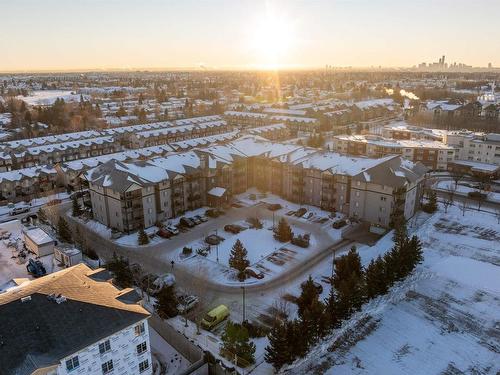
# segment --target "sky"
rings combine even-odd
[[[313,68],[327,65],[360,67],[381,66],[389,67],[412,66],[424,61],[437,61],[442,54],[449,63],[455,61],[477,66],[486,66],[489,62],[500,67],[500,23],[494,20],[500,12],[499,0],[254,0],[0,0],[0,71],[68,70],[89,69],[186,68],[239,69],[270,68]]]

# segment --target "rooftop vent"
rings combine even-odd
[[[21,298],[21,302],[24,303],[30,301],[31,301],[31,296],[26,296]]]
[[[60,304],[66,301],[67,300],[66,297],[61,294],[55,295],[57,294],[50,294],[52,295],[48,295],[47,298],[49,300],[58,303],[56,304]]]

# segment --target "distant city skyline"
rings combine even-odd
[[[456,62],[477,67],[500,67],[500,49],[491,47],[500,36],[500,23],[486,22],[492,14],[500,14],[500,1],[480,0],[473,3],[463,0],[425,0],[403,1],[392,0],[270,1],[189,0],[179,1],[98,0],[74,1],[50,0],[0,0],[0,8],[5,16],[0,24],[0,71],[15,71],[200,68],[219,69],[293,69],[322,68],[326,65],[361,67],[410,67],[436,61],[444,54],[448,63]]]

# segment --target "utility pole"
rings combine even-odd
[[[217,239],[216,252],[216,260],[218,264],[219,262],[219,242]],[[218,233],[216,228],[215,230],[215,234],[217,238],[218,237]]]
[[[245,300],[245,288],[246,287],[242,286],[241,287],[243,294],[242,293],[243,299],[243,319],[242,323],[244,323],[246,321]]]

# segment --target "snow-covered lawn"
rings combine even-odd
[[[189,361],[185,358],[178,352],[166,341],[151,327],[149,331],[150,337],[150,341],[153,361],[161,362],[164,367],[165,365],[165,372],[162,374],[169,375],[175,375],[189,367],[190,365]],[[160,374],[159,370],[157,373]]]
[[[57,98],[62,99],[66,102],[80,102],[80,94],[75,93],[71,91],[59,90],[38,90],[33,92],[28,96],[19,96],[16,98],[22,100],[29,105],[35,105],[33,106],[42,105],[52,105]],[[83,95],[85,101],[91,97],[87,95]]]
[[[499,354],[500,289],[500,226],[493,216],[484,212],[470,211],[464,217],[458,208],[451,207],[446,215],[442,210],[430,218],[415,231],[423,243],[425,259],[412,276],[394,287],[389,294],[370,302],[337,332],[320,344],[304,359],[292,366],[291,373],[359,374],[458,374],[468,373],[497,374],[500,370]],[[384,243],[391,245],[390,237],[385,237],[376,245],[376,252],[381,252]],[[349,340],[342,336],[348,332]]]
[[[456,191],[456,193],[462,195],[466,195],[471,192],[478,192],[479,190],[471,187],[459,184],[455,187],[455,181],[440,181],[435,184],[435,188],[445,191]],[[500,202],[500,193],[484,191],[480,192],[486,194],[486,200],[494,202]]]

